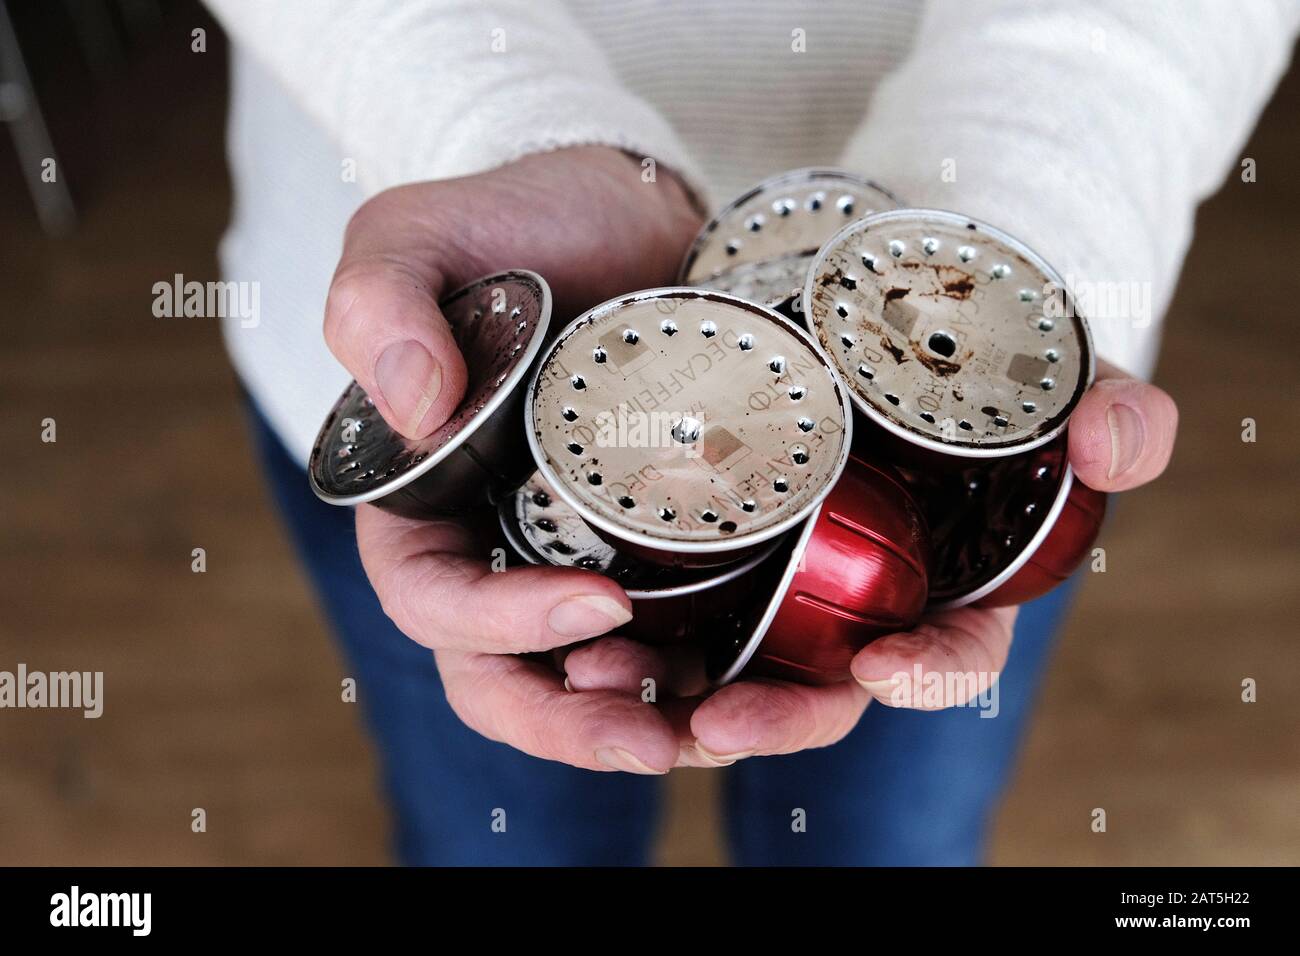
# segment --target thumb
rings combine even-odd
[[[430,258],[428,237],[409,243],[410,217],[401,215],[392,196],[383,193],[360,208],[348,226],[342,255],[331,284],[325,308],[324,334],[330,350],[369,395],[388,424],[409,439],[425,438],[448,419],[463,397],[467,380],[466,366],[452,332],[436,303],[445,291],[445,272]]]
[[[1132,377],[1112,367],[1103,366],[1094,385],[1082,398],[1070,419],[1069,432],[1069,458],[1076,475],[1088,486],[1098,491],[1115,492],[1134,488],[1153,480],[1163,472],[1172,454],[1178,422],[1178,409],[1172,398],[1160,388]]]

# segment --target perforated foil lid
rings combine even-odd
[[[732,293],[762,304],[773,305],[802,290],[812,258],[825,242],[846,223],[875,211],[896,208],[901,204],[892,194],[870,181],[846,171],[816,168],[795,170],[765,180],[725,207],[715,218],[703,227],[684,260],[679,279],[685,285],[701,285]]]
[[[516,550],[530,562],[580,568],[606,574],[618,580],[625,580],[635,576],[638,570],[631,562],[621,559],[615,548],[603,539],[570,507],[563,501],[540,473],[534,473],[527,482],[502,500],[499,507],[503,529]],[[666,568],[655,568],[666,573]]]
[[[581,568],[604,574],[620,583],[633,599],[678,596],[730,581],[754,568],[779,544],[779,540],[745,560],[720,568],[689,570],[639,562],[621,554],[587,525],[569,505],[558,496],[540,473],[535,473],[527,482],[499,503],[499,514],[503,532],[514,549],[529,563]]]
[[[523,448],[518,438],[518,409],[507,407],[512,397],[522,396],[533,360],[542,347],[551,315],[551,294],[542,277],[526,270],[511,270],[482,278],[448,295],[438,304],[464,356],[469,376],[465,397],[451,418],[430,436],[420,440],[406,439],[388,426],[369,397],[354,380],[345,391],[320,429],[309,463],[309,478],[316,495],[331,504],[350,505],[369,501],[409,513],[455,508],[459,498],[486,500],[487,486],[498,481],[519,480],[523,475],[508,475]]]
[[[753,264],[744,265],[693,284],[729,293],[752,302],[774,307],[798,296],[801,292],[815,256],[800,254]]]
[[[1089,329],[1059,274],[1020,242],[988,225],[946,211],[906,209],[876,214],[844,228],[819,252],[802,296],[810,329],[838,366],[852,390],[856,405],[873,421],[914,444],[951,454],[980,457],[1000,456],[1039,446],[1058,434],[1094,375],[1094,358]]]
[[[647,290],[606,302],[578,318],[550,346],[539,365],[529,397],[527,434],[540,470],[552,487],[588,522],[617,539],[665,553],[719,553],[758,544],[793,526],[823,499],[844,467],[850,439],[848,395],[834,370],[801,328],[770,310],[721,293],[693,288]]]

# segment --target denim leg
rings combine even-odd
[[[636,865],[647,861],[657,819],[657,781],[629,774],[592,772],[538,759],[484,738],[465,726],[448,706],[431,653],[402,635],[386,617],[364,574],[357,551],[352,510],[323,504],[310,491],[304,469],[294,462],[254,408],[249,413],[256,446],[277,505],[357,683],[358,700],[375,743],[395,824],[395,849],[402,863],[417,865]]]
[[[997,717],[982,717],[976,707],[930,712],[896,709],[873,703],[855,729],[838,745],[780,757],[751,758],[723,771],[728,834],[735,862],[745,865],[973,865],[982,861],[987,824],[1008,779],[1058,627],[1073,592],[1074,580],[1020,609],[1011,655],[997,688]],[[795,832],[792,824],[796,808],[805,811],[806,832]]]

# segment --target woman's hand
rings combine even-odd
[[[528,753],[590,769],[661,773],[676,765],[720,766],[751,755],[784,753],[834,743],[850,730],[873,698],[894,706],[922,706],[932,702],[911,699],[892,679],[898,672],[997,673],[1005,666],[1016,609],[962,609],[933,615],[911,632],[886,636],[867,646],[852,662],[854,680],[822,688],[768,680],[740,680],[707,697],[700,656],[685,648],[652,648],[617,636],[603,637],[558,655],[568,676],[519,654],[565,647],[610,632],[630,619],[630,603],[621,588],[599,574],[573,569],[531,567],[491,573],[485,553],[487,537],[457,523],[412,521],[363,505],[357,511],[358,543],[366,571],[387,613],[407,636],[434,650],[449,701],[469,727]],[[589,146],[533,156],[477,177],[399,187],[374,197],[352,219],[327,303],[325,327],[328,344],[392,426],[410,438],[425,437],[450,416],[462,397],[467,378],[464,363],[436,304],[441,295],[483,274],[512,266],[533,269],[548,278],[561,320],[622,292],[669,283],[700,221],[680,183],[668,173],[644,183],[639,162],[613,149]],[[1082,400],[1071,421],[1070,460],[1079,479],[1101,491],[1121,491],[1147,482],[1163,471],[1171,452],[1178,413],[1162,390],[1112,372],[1106,373]],[[645,677],[656,680],[658,700],[651,705],[640,698]]]
[[[703,663],[686,649],[645,647],[618,637],[603,638],[571,652],[564,662],[570,686],[581,691],[638,691],[645,676],[655,679],[661,693],[688,699],[669,707],[682,747],[679,765],[721,766],[749,756],[786,753],[835,743],[850,731],[872,699],[891,706],[935,709],[934,692],[913,695],[915,674],[974,675],[987,683],[946,680],[933,685],[970,692],[941,702],[944,707],[967,703],[1004,669],[1013,636],[1017,608],[963,608],[929,615],[915,630],[881,637],[860,651],[850,665],[855,680],[824,687],[809,687],[781,681],[741,679],[704,699]],[[1077,478],[1098,491],[1115,492],[1134,488],[1159,476],[1170,460],[1178,421],[1176,405],[1163,390],[1105,367],[1093,387],[1085,394],[1070,420],[1069,457]]]
[[[584,147],[531,156],[499,169],[463,179],[410,185],[380,193],[360,208],[349,225],[326,307],[325,334],[331,350],[368,393],[389,425],[410,438],[424,438],[451,416],[464,394],[466,366],[436,302],[446,293],[489,272],[515,267],[537,270],[553,288],[556,317],[562,321],[615,294],[669,283],[701,221],[679,181],[662,169],[651,183],[643,180],[641,162],[612,148]],[[492,538],[452,522],[414,522],[363,504],[357,511],[357,539],[366,572],[386,612],[406,635],[434,651],[449,702],[469,727],[531,754],[591,769],[663,773],[678,760],[677,734],[661,711],[619,691],[568,692],[555,668],[516,655],[548,650],[607,632],[630,620],[630,603],[620,587],[605,577],[583,570],[531,567],[492,573],[485,557]]]

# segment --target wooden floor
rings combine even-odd
[[[174,273],[216,279],[214,248],[228,211],[221,145],[223,82],[219,50],[204,60],[185,51],[188,24],[172,22],[162,38],[182,53],[149,52],[95,92],[75,76],[47,84],[68,180],[76,185],[84,221],[71,237],[52,241],[38,231],[12,155],[0,151],[0,282],[7,310],[0,359],[0,433],[7,464],[0,506],[0,669],[104,670],[109,706],[100,721],[55,711],[0,711],[0,864],[378,864],[386,861],[386,824],[357,710],[340,700],[341,666],[259,483],[214,322],[152,318],[150,286]],[[1295,314],[1300,295],[1300,76],[1292,75],[1245,154],[1258,162],[1258,182],[1231,181],[1204,210],[1168,329],[1158,380],[1178,398],[1184,419],[1178,451],[1165,481],[1124,497],[1104,535],[1109,571],[1090,577],[1063,640],[992,846],[998,864],[1300,864],[1300,541],[1296,473],[1300,463],[1300,351]],[[717,778],[706,771],[674,772],[660,860],[669,864],[722,862],[713,797]],[[191,573],[191,549],[206,548],[207,573]],[[1259,423],[1256,444],[1239,440],[1247,416]],[[40,442],[41,421],[57,421],[57,443]],[[1245,678],[1258,681],[1258,703],[1240,701]],[[1107,811],[1107,833],[1089,831],[1096,806]],[[193,809],[207,811],[207,833],[191,832]]]

